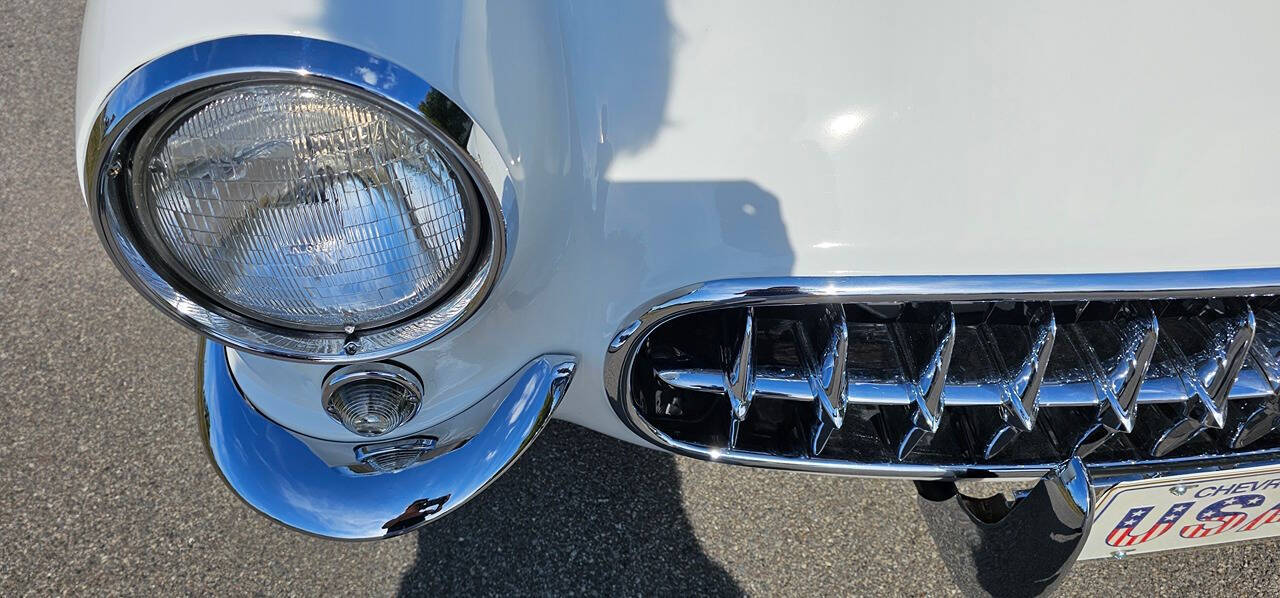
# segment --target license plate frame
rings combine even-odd
[[[1261,539],[1280,536],[1280,463],[1264,466],[1192,473],[1116,483],[1098,494],[1094,502],[1097,507],[1091,531],[1078,559],[1121,558],[1131,555],[1193,548]]]

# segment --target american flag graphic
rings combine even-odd
[[[1155,507],[1148,506],[1133,508],[1123,517],[1106,539],[1107,544],[1114,547],[1126,547],[1152,540],[1159,537],[1172,528],[1175,523],[1190,509],[1194,502],[1182,502],[1174,505],[1149,529],[1145,532],[1135,532],[1135,530]]]
[[[1277,505],[1266,511],[1260,515],[1241,529],[1242,532],[1251,531],[1265,524],[1280,522],[1280,504]]]
[[[1266,498],[1262,495],[1256,494],[1249,494],[1224,499],[1213,503],[1206,507],[1197,514],[1196,520],[1202,522],[1194,525],[1188,525],[1181,530],[1180,535],[1185,538],[1201,538],[1216,535],[1239,527],[1248,517],[1247,513],[1240,511],[1233,511],[1227,510],[1236,507],[1246,508],[1260,506]]]

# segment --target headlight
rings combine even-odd
[[[478,306],[495,278],[505,233],[498,203],[475,163],[462,148],[470,134],[480,134],[458,107],[406,70],[342,45],[291,37],[257,36],[237,38],[236,52],[202,52],[199,45],[158,59],[131,74],[107,99],[86,163],[86,179],[104,240],[121,268],[142,292],[181,321],[214,338],[253,351],[292,358],[336,362],[382,358],[420,346],[457,325]],[[262,57],[275,57],[283,62],[263,68]]]
[[[363,99],[335,89],[298,83],[272,83],[232,87],[163,114],[141,143],[133,160],[136,217],[149,242],[189,283],[248,317],[283,324],[340,330],[345,326],[365,328],[401,319],[436,300],[460,277],[477,243],[479,203],[472,185],[462,184],[439,146],[410,122]]]

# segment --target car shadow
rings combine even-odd
[[[682,505],[679,478],[672,455],[623,443],[572,424],[554,421],[507,474],[457,512],[416,532],[418,557],[402,579],[398,595],[566,595],[740,595],[744,593],[721,566],[704,555]]]

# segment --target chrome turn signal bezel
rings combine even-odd
[[[407,69],[367,52],[332,42],[292,36],[247,35],[202,42],[157,58],[133,71],[107,97],[90,132],[84,161],[86,198],[100,239],[119,270],[142,295],[177,321],[210,338],[243,350],[272,357],[319,363],[345,364],[390,358],[430,343],[452,330],[476,312],[495,285],[506,249],[507,231],[499,199],[478,162],[464,149],[476,134],[491,146],[491,140],[457,104]],[[310,330],[248,317],[195,287],[174,271],[146,241],[133,215],[132,156],[141,135],[153,125],[156,117],[175,102],[230,85],[251,84],[265,81],[288,81],[337,87],[393,112],[416,125],[441,148],[460,178],[465,178],[481,201],[482,213],[475,225],[483,231],[479,245],[465,273],[441,299],[401,320],[366,329]]]
[[[410,410],[397,425],[381,433],[373,434],[365,434],[343,424],[352,433],[370,438],[386,437],[396,429],[406,424],[414,418],[420,410],[425,390],[422,381],[411,371],[403,367],[387,362],[370,363],[349,365],[337,368],[328,375],[323,383],[321,395],[321,405],[333,420],[343,423],[334,404],[340,390],[349,385],[373,381],[391,385],[398,388],[406,394],[411,404]]]

